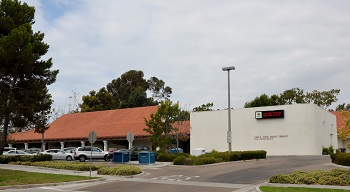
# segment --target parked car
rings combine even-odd
[[[136,146],[132,147],[130,150],[129,148],[130,155],[130,159],[131,161],[136,160],[138,160],[139,152],[144,151],[150,151],[150,148],[147,146]]]
[[[34,154],[27,153],[21,150],[9,150],[11,151],[4,152],[3,155],[32,155]]]
[[[112,160],[114,152],[118,151],[117,148],[109,148],[108,151],[110,160],[111,158]]]
[[[109,161],[110,159],[109,153],[108,151],[104,151],[97,147],[86,146],[84,147],[79,147],[75,149],[74,154],[74,159],[81,161],[79,162],[84,162],[91,157],[93,159],[104,159],[105,161]]]
[[[11,150],[17,150],[17,148],[8,147],[4,147],[4,148],[3,152],[7,152]]]
[[[74,154],[74,150],[78,147],[66,147],[68,148],[64,148],[63,151],[73,151]]]
[[[68,150],[64,151],[59,149],[50,149],[39,153],[40,154],[48,154],[52,155],[52,159],[55,160],[63,160],[72,161],[74,157],[73,155],[73,151],[72,150]]]
[[[24,151],[31,154],[37,154],[41,152],[41,149],[39,148],[30,148],[22,150]]]

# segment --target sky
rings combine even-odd
[[[49,51],[42,59],[53,58],[53,69],[60,69],[56,82],[48,87],[54,101],[54,107],[68,107],[74,91],[80,101],[83,95],[88,95],[91,90],[97,91],[129,70],[140,70],[144,72],[146,80],[153,76],[162,80],[174,90],[171,96],[173,102],[179,101],[181,107],[188,110],[209,102],[215,103],[213,109],[227,109],[228,81],[228,73],[221,70],[223,67],[234,66],[236,70],[230,72],[231,108],[243,108],[245,103],[262,94],[279,94],[288,89],[297,87],[307,92],[314,90],[325,91],[340,89],[339,100],[331,108],[343,103],[350,103],[350,10],[350,1],[346,0],[331,1],[327,0],[292,1],[262,0],[241,1],[231,0],[135,0],[131,1],[113,0],[25,0],[24,2],[36,8],[35,23],[32,30],[45,33],[44,42],[50,45]]]

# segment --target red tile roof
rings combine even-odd
[[[46,141],[55,140],[59,141],[66,140],[87,140],[90,131],[95,131],[98,139],[102,139],[125,138],[128,132],[133,132],[136,137],[140,137],[149,136],[149,134],[142,130],[146,127],[145,125],[144,118],[149,119],[151,113],[157,113],[158,106],[149,106],[147,107],[130,108],[124,109],[112,110],[91,112],[68,114],[62,116],[50,124],[50,128],[46,131],[44,137]],[[32,130],[24,132],[11,134],[9,138],[19,142],[41,141],[41,134],[36,133]],[[188,134],[189,132],[189,122],[182,125]]]

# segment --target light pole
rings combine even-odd
[[[233,66],[229,66],[231,67],[226,67],[222,68],[223,71],[227,71],[228,73],[228,123],[227,140],[229,152],[228,150],[229,154],[232,150],[231,144],[232,142],[231,122],[231,115],[230,98],[230,70],[235,70],[235,67]]]

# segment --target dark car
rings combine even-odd
[[[150,151],[150,148],[147,146],[136,146],[132,147],[130,150],[129,148],[130,155],[130,159],[131,161],[135,160],[139,160],[138,159],[139,152],[144,151]]]
[[[24,151],[31,154],[37,154],[41,152],[41,149],[39,148],[30,148],[22,150]]]

